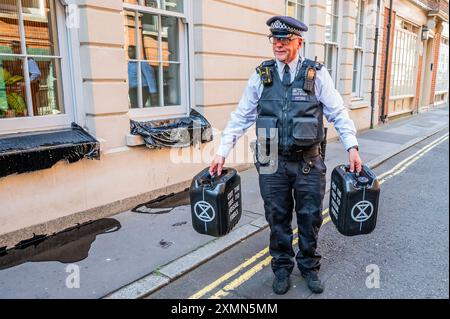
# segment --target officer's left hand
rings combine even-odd
[[[350,149],[349,152],[349,156],[350,172],[354,173],[355,168],[358,173],[360,173],[362,169],[362,163],[358,150],[354,149]]]

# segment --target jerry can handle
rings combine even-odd
[[[219,178],[227,173],[227,170],[223,169],[225,170],[222,170],[222,174],[219,176],[216,171],[212,176],[208,171],[205,175],[203,175],[198,181],[199,185],[203,185],[212,186],[217,180]]]
[[[352,173],[349,171],[350,167],[349,165],[344,165],[345,170],[354,180],[354,186],[357,187],[371,187],[371,179],[372,181],[374,180],[373,176],[366,171],[364,165],[361,173],[357,172],[356,170]]]
[[[211,176],[208,171],[208,175],[212,182],[213,182],[217,181],[215,180],[223,176],[224,175],[226,175],[228,171],[225,169],[223,169],[221,175],[218,175],[216,171],[212,176]]]
[[[350,172],[350,166],[348,165],[344,165],[344,168],[347,173],[352,174],[353,174],[357,179],[360,175],[360,173],[356,171],[356,168],[353,173]]]

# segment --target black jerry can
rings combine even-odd
[[[241,182],[240,177],[235,169],[231,168],[224,168],[220,176],[211,177],[209,173],[209,167],[203,170],[193,178],[190,188],[190,192],[191,212],[193,228],[199,233],[219,237],[225,235],[230,232],[239,221],[242,215]]]
[[[363,164],[362,171],[358,174],[349,172],[349,165],[341,165],[334,168],[331,177],[331,184],[329,210],[331,218],[340,233],[346,236],[353,236],[371,233],[375,229],[377,218],[378,207],[380,192],[380,186],[376,176],[372,170]]]

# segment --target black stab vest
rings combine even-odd
[[[265,81],[264,87],[261,98],[259,99],[257,109],[256,132],[259,143],[266,141],[267,144],[276,137],[278,140],[278,150],[280,154],[288,155],[296,151],[307,149],[320,144],[324,137],[323,114],[323,108],[321,103],[317,100],[314,90],[308,92],[303,89],[306,73],[310,66],[318,70],[322,67],[322,65],[306,58],[302,63],[294,81],[288,86],[284,86],[278,74],[275,60],[264,61],[257,69],[263,68],[270,71],[270,81]],[[273,136],[270,131],[271,128],[276,129],[277,136]]]

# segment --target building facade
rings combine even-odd
[[[383,83],[389,2],[372,0],[277,0],[271,1],[229,0],[2,0],[0,4],[0,138],[26,132],[31,134],[70,127],[72,121],[82,127],[100,142],[101,160],[61,161],[50,168],[0,177],[0,246],[10,246],[35,234],[49,234],[83,222],[115,214],[162,195],[183,190],[188,187],[194,174],[208,165],[220,141],[220,133],[238,103],[248,79],[262,61],[273,58],[265,21],[272,15],[290,15],[305,21],[309,26],[302,54],[324,63],[332,76],[358,129],[366,129],[379,123],[379,116],[424,109],[448,99],[448,18],[448,2],[422,3],[404,0],[394,1],[393,28],[388,62],[387,89],[383,90]],[[142,137],[130,134],[130,121],[152,121],[156,123],[187,116],[193,108],[209,120],[214,130],[214,141],[182,149],[152,149],[145,147]],[[250,167],[252,158],[249,143],[255,133],[251,129],[227,161],[231,166]],[[379,28],[378,51],[375,55],[375,40]],[[336,137],[336,132],[331,128],[329,138]],[[418,90],[422,93],[411,96],[412,90]],[[381,111],[384,91],[385,109]],[[428,71],[430,60],[434,67]]]
[[[386,85],[382,88],[379,102],[380,108],[379,115],[384,119],[420,112],[441,103],[448,102],[448,1],[408,1],[398,0],[386,4],[384,11],[385,20],[384,27],[382,57],[382,72],[380,78],[380,86]],[[389,15],[391,28],[388,30]],[[387,64],[387,70],[383,69]]]

